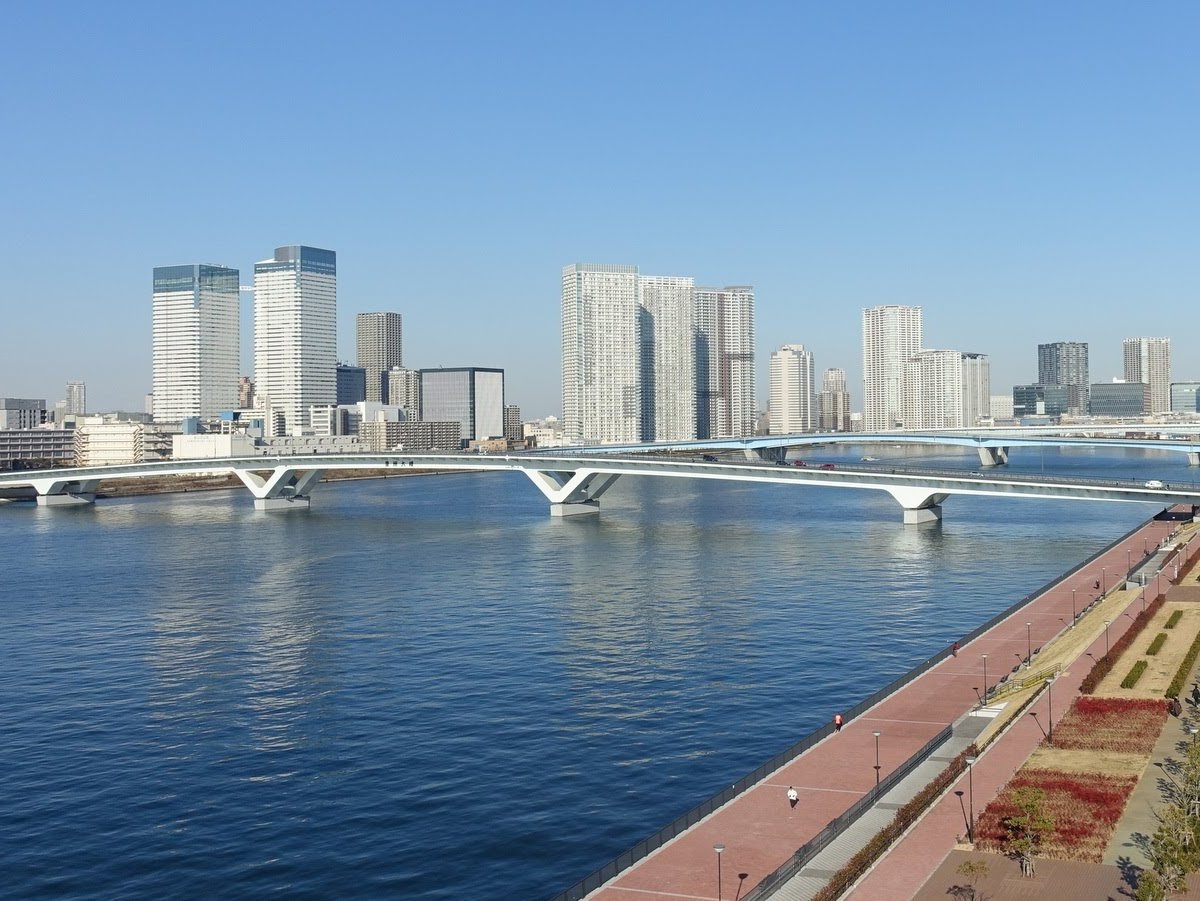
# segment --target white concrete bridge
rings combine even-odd
[[[598,512],[601,496],[622,476],[672,477],[886,491],[900,504],[906,524],[940,520],[942,501],[953,495],[1154,503],[1159,505],[1200,504],[1200,487],[1146,482],[1067,478],[1043,474],[981,473],[892,468],[886,465],[804,467],[776,465],[758,459],[709,461],[644,454],[551,455],[543,453],[500,455],[450,454],[393,454],[350,454],[199,460],[20,472],[0,474],[0,499],[34,499],[47,506],[92,504],[102,483],[185,475],[235,475],[253,495],[256,508],[263,510],[307,509],[312,491],[324,473],[337,470],[520,471],[545,495],[553,516]]]

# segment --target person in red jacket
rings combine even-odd
[[[835,733],[841,731],[843,724],[843,715],[839,712],[834,715],[833,721]]]

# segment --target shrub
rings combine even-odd
[[[1171,615],[1165,624],[1165,628],[1172,629],[1176,626],[1182,617],[1183,610],[1175,610]]]
[[[1147,655],[1156,655],[1162,647],[1168,637],[1165,632],[1160,632],[1153,640],[1146,652]]]
[[[1020,813],[1016,801],[1022,791],[1034,789],[1044,793],[1043,810],[1053,821],[1053,828],[1040,839],[1040,852],[1047,857],[1100,863],[1114,828],[1124,810],[1128,797],[1138,780],[1137,776],[1115,776],[1090,773],[1066,773],[1053,770],[1025,769],[1019,772],[999,796],[987,806],[976,822],[976,845],[981,850],[1001,850],[1010,832],[1005,824]]]
[[[1068,749],[1109,751],[1138,754],[1149,754],[1157,740],[1167,713],[1165,701],[1155,699],[1105,698],[1081,696],[1075,700],[1068,712],[1056,726],[1054,731],[1055,747]]]
[[[1134,687],[1148,666],[1147,660],[1138,660],[1130,671],[1121,683],[1121,687],[1125,689],[1130,689]]]
[[[1200,653],[1200,633],[1198,633],[1166,692],[1166,697],[1177,697],[1188,679],[1197,657]]]

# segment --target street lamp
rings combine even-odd
[[[981,655],[983,663],[983,699],[985,706],[988,696],[987,662],[988,654]]]
[[[721,857],[722,853],[725,849],[725,844],[718,843],[713,845],[713,848],[716,853],[717,859],[718,901],[721,901],[722,896],[721,885]]]
[[[963,798],[965,793],[961,790],[956,790],[954,793],[960,801],[960,807],[962,811],[964,819],[964,824],[967,828],[968,836],[970,840],[970,827]]]
[[[974,843],[974,813],[973,790],[973,766],[977,759],[976,757],[967,757],[965,761],[968,765],[969,783],[970,816],[968,832],[968,836],[971,842]]]
[[[1077,619],[1078,615],[1076,611],[1076,592],[1077,590],[1073,588],[1072,591],[1072,612],[1073,616],[1072,621],[1072,627]]]
[[[1192,724],[1188,724],[1185,729],[1192,737],[1192,745],[1195,746],[1197,733],[1200,731],[1197,726]]]
[[[1109,650],[1109,627],[1110,623],[1109,619],[1104,621],[1106,644],[1106,649],[1105,656],[1108,656]]]
[[[1026,622],[1027,630],[1027,649],[1026,666],[1028,667],[1031,663],[1032,654],[1031,633],[1031,622]]]
[[[876,779],[875,794],[877,799],[880,780],[880,772],[881,768],[879,760],[879,741],[881,733],[880,731],[874,731],[873,734],[875,738],[875,767],[874,765]]]
[[[1052,700],[1052,686],[1054,681],[1053,677],[1045,679],[1045,683],[1047,688],[1048,708],[1048,720],[1049,726],[1048,743],[1053,746],[1053,723]]]
[[[1102,567],[1102,575],[1101,586],[1102,594],[1106,593],[1107,589],[1106,576],[1106,567]]]

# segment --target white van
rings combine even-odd
[[[1150,489],[1163,489],[1165,486],[1163,482],[1159,480],[1149,480],[1144,483],[1144,487]]]

